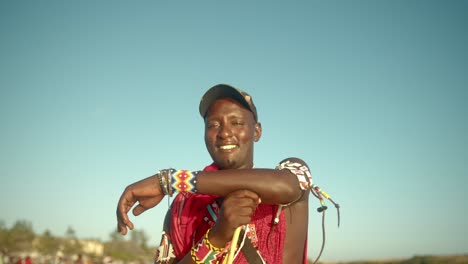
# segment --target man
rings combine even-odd
[[[311,181],[308,167],[302,160],[295,158],[284,159],[275,169],[254,168],[254,143],[261,139],[262,129],[252,98],[245,92],[229,85],[221,84],[209,89],[202,98],[199,109],[205,123],[205,144],[213,162],[202,171],[189,171],[169,169],[130,185],[125,190],[120,198],[117,210],[118,231],[125,235],[128,228],[133,229],[133,224],[127,216],[128,211],[138,202],[132,213],[136,216],[157,205],[166,194],[170,195],[174,192],[179,192],[173,202],[166,216],[163,231],[163,237],[155,259],[155,263],[225,263],[232,248],[236,249],[234,263],[307,263],[308,197],[307,190]],[[231,241],[236,229],[242,226],[238,245],[233,245]]]

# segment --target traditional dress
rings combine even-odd
[[[171,206],[169,221],[164,225],[169,225],[169,232],[163,232],[163,237],[161,241],[161,245],[158,249],[155,260],[156,263],[174,263],[175,259],[180,260],[190,251],[192,246],[197,244],[201,240],[208,229],[214,226],[219,212],[220,206],[217,202],[217,196],[201,194],[185,193],[178,193]],[[246,263],[266,263],[270,264],[281,263],[283,258],[283,251],[286,232],[285,216],[281,209],[279,216],[279,222],[275,224],[274,219],[278,211],[278,205],[272,205],[260,204],[253,215],[251,223],[244,229],[243,235],[239,239],[242,246],[233,262],[237,264]],[[219,169],[213,164],[204,168],[204,171],[215,171]],[[304,263],[307,263],[306,249],[304,251]]]

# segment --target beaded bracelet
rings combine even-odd
[[[197,181],[198,171],[181,170],[169,169],[170,181],[170,183],[168,183],[172,188],[172,192],[176,192],[175,191],[183,193],[189,192],[192,193],[196,193],[197,191],[196,187]]]
[[[205,234],[198,244],[193,246],[191,249],[191,256],[193,261],[198,264],[203,264],[207,263],[214,264],[219,262],[222,256],[225,252],[224,248],[218,248],[211,244],[208,238],[211,227]]]
[[[167,195],[172,196],[174,192],[187,193],[187,192],[192,193],[196,193],[197,191],[196,187],[198,171],[180,170],[176,170],[171,168],[162,170],[161,170],[155,175],[162,190],[163,194]]]

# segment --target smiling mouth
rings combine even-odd
[[[223,145],[218,147],[220,148],[218,149],[225,150],[231,150],[237,147],[236,145]]]

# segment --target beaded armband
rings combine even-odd
[[[208,237],[211,230],[210,228],[206,233],[199,243],[191,248],[191,256],[193,261],[198,264],[206,264],[204,263],[214,264],[218,263],[225,252],[224,249],[226,248],[219,248],[212,245],[209,241]]]
[[[169,169],[161,170],[155,175],[161,188],[162,192],[166,195],[172,196],[174,192],[187,193],[187,192],[192,193],[196,193],[197,191],[196,187],[198,171],[180,170],[176,170],[171,168]]]
[[[313,181],[312,178],[311,174],[307,165],[303,164],[299,162],[295,162],[290,160],[286,160],[282,162],[276,168],[280,170],[284,169],[288,170],[296,176],[299,182],[300,187],[302,190],[306,190],[310,189]]]
[[[327,209],[327,206],[325,205],[324,198],[332,202],[337,210],[338,214],[338,227],[340,224],[340,217],[339,210],[340,206],[331,199],[330,195],[321,189],[320,187],[313,183],[313,180],[309,169],[307,165],[302,160],[295,158],[289,158],[291,159],[286,159],[279,163],[276,169],[287,169],[296,176],[299,182],[300,188],[303,190],[308,190],[321,202],[321,207],[317,208],[317,212],[322,212]],[[281,208],[279,208],[278,211],[279,212]],[[275,220],[276,223],[276,217]]]

